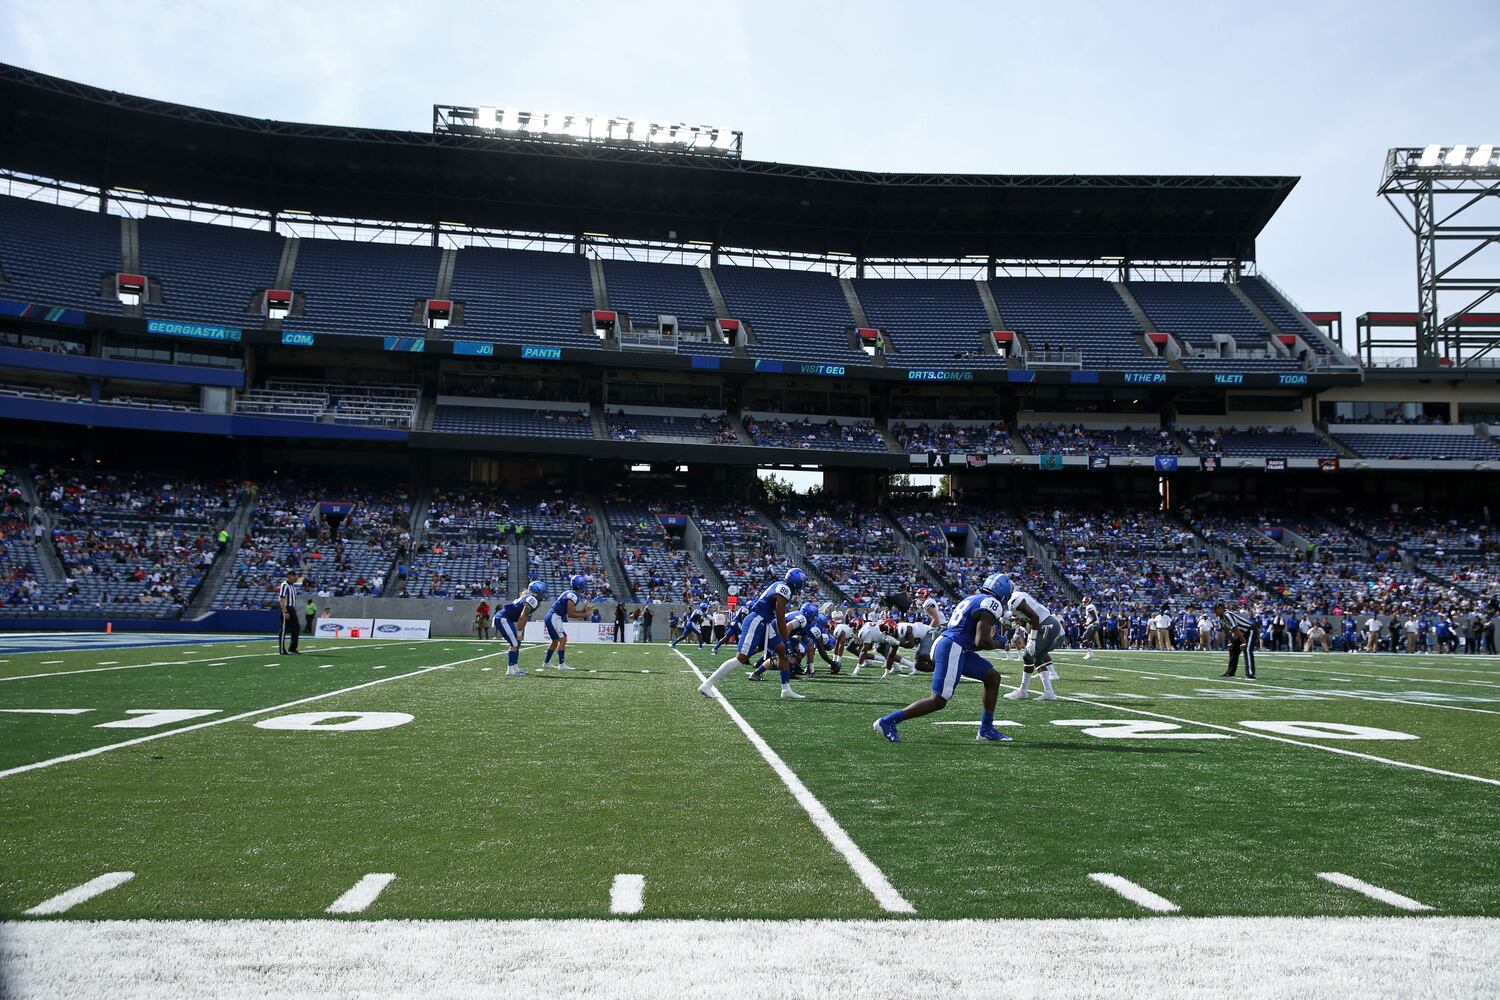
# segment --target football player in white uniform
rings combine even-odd
[[[1020,687],[1004,696],[1008,700],[1024,700],[1027,696],[1030,681],[1033,675],[1040,675],[1044,690],[1043,700],[1056,700],[1051,682],[1057,677],[1050,656],[1050,651],[1062,642],[1063,632],[1061,624],[1048,608],[1025,591],[1014,590],[1006,603],[1006,615],[1020,620],[1030,631],[1030,636],[1022,657],[1024,668]]]
[[[920,613],[930,627],[939,630],[944,624],[938,603],[928,588],[922,587],[917,590],[917,596],[919,603]]]
[[[1083,657],[1086,661],[1092,657],[1092,649],[1102,648],[1101,631],[1101,626],[1097,607],[1093,603],[1091,597],[1086,595],[1083,599],[1079,610],[1083,629],[1081,641],[1085,651]]]
[[[931,657],[931,650],[940,632],[938,628],[923,622],[897,624],[897,638],[902,648],[915,648],[917,652],[915,658],[915,672],[931,673],[935,666]]]

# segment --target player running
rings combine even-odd
[[[1003,574],[993,574],[984,581],[979,593],[967,597],[957,606],[933,649],[934,670],[931,695],[875,721],[873,728],[891,742],[902,742],[896,725],[910,718],[916,718],[942,710],[951,699],[961,676],[979,679],[984,685],[982,717],[975,739],[990,741],[1009,741],[1010,737],[994,728],[993,718],[1000,687],[1000,674],[978,651],[1001,648],[994,631],[1006,612],[999,594],[1009,594],[1012,586]]]
[[[806,697],[792,690],[790,669],[786,653],[786,612],[791,599],[802,590],[807,578],[803,569],[793,567],[786,572],[782,580],[770,583],[749,607],[735,655],[720,665],[698,689],[699,693],[710,698],[716,697],[716,684],[738,666],[749,666],[752,654],[768,651],[776,656],[781,682],[781,698],[800,699]]]
[[[543,623],[549,639],[549,647],[544,658],[544,664],[550,664],[555,652],[557,659],[557,670],[570,670],[575,669],[565,663],[568,636],[566,630],[567,621],[580,620],[586,616],[580,593],[586,589],[589,580],[585,576],[576,575],[570,579],[570,589],[562,592],[544,616]]]
[[[701,603],[695,608],[689,608],[682,622],[682,632],[669,644],[675,649],[680,642],[692,635],[697,637],[698,641],[697,645],[700,650],[704,648],[703,628],[710,610],[709,603]]]
[[[1048,608],[1024,591],[1012,591],[1010,582],[1007,578],[1004,588],[1008,596],[1006,607],[1007,618],[1014,615],[1029,629],[1030,634],[1022,656],[1024,666],[1020,687],[1005,695],[1006,700],[1026,700],[1030,681],[1033,675],[1040,675],[1044,691],[1042,700],[1050,701],[1057,700],[1052,685],[1057,676],[1049,653],[1062,641],[1062,626]]]
[[[532,581],[525,590],[513,601],[504,605],[494,616],[495,631],[499,637],[505,639],[509,646],[507,676],[527,676],[527,672],[518,667],[521,639],[530,614],[538,608],[540,601],[547,594],[547,587],[543,581]]]

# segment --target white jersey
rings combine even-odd
[[[919,643],[927,638],[928,634],[934,630],[932,626],[924,622],[916,622],[914,623],[903,623],[898,626],[898,638],[903,642]]]
[[[887,638],[880,630],[877,622],[868,622],[862,626],[858,634],[858,640],[863,644],[871,645],[883,643]]]
[[[1081,610],[1083,620],[1085,627],[1090,627],[1098,624],[1098,612],[1096,606],[1091,603],[1083,605]]]
[[[1013,593],[1007,603],[1006,610],[1007,616],[1014,616],[1019,609],[1026,608],[1040,622],[1053,615],[1050,610],[1026,592],[1018,590]]]
[[[840,621],[832,631],[831,635],[835,642],[847,642],[853,635],[853,629],[847,624]]]
[[[922,613],[930,623],[933,614],[939,610],[939,606],[936,599],[930,596],[922,602],[920,608]]]

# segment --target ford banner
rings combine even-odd
[[[397,619],[375,619],[372,635],[376,639],[426,639],[430,637],[430,620],[426,619],[417,620]]]
[[[370,636],[373,628],[373,619],[321,617],[315,620],[315,636],[322,638],[350,638],[355,637],[366,638]]]

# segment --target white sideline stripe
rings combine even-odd
[[[25,915],[36,916],[59,914],[128,882],[134,877],[135,872],[111,872],[97,877],[53,897],[25,911]]]
[[[1340,886],[1400,909],[1413,912],[1431,912],[1434,908],[1411,898],[1339,872],[1318,872],[1318,877],[1333,884]]]
[[[780,778],[833,848],[840,853],[883,910],[895,913],[915,913],[915,908],[891,884],[884,874],[862,851],[826,808],[810,791],[784,761],[725,698],[721,691],[715,699]],[[700,682],[706,682],[706,678],[694,662],[679,650],[671,649],[690,667]]]
[[[1442,776],[1458,778],[1500,787],[1500,779],[1486,777],[1451,771],[1350,750],[1344,748],[1324,745],[1243,728],[1203,722],[1166,714],[1131,708],[1118,704],[1090,700],[1073,696],[1059,695],[1058,700],[1075,702],[1106,710],[1118,711],[1236,734],[1253,737],[1365,760]],[[1018,685],[1001,685],[1015,689]]]
[[[944,726],[977,726],[981,725],[981,720],[967,721],[942,720],[934,721],[931,725]],[[996,720],[991,724],[997,728],[1003,727],[1012,728],[1022,727],[1024,724],[1010,720]]]
[[[257,653],[211,657],[205,656],[195,660],[154,661],[145,663],[98,667],[65,671],[0,677],[0,682],[19,681],[51,677],[134,669],[167,665],[176,665],[189,663],[261,657],[268,654],[263,652]],[[400,644],[398,640],[384,643],[366,645],[353,648],[366,649],[380,648]],[[64,661],[43,661],[43,665],[50,663],[60,663]]]
[[[332,914],[360,913],[366,910],[395,878],[395,874],[387,873],[371,873],[365,875],[352,887],[331,904],[325,912]]]
[[[612,883],[610,895],[610,913],[615,914],[636,914],[642,911],[644,902],[645,876],[638,874],[617,874]]]
[[[1122,897],[1144,908],[1157,912],[1166,913],[1175,912],[1180,909],[1178,905],[1151,891],[1121,876],[1111,873],[1090,873],[1089,877],[1096,882],[1114,891]]]
[[[1144,914],[1130,918],[1073,920],[620,920],[345,920],[320,917],[300,920],[21,920],[0,924],[0,958],[8,997],[22,998],[107,997],[113,1000],[196,1000],[203,997],[294,997],[310,1000],[397,997],[607,997],[611,1000],[740,1000],[794,996],[836,1000],[918,1000],[929,996],[997,997],[995,956],[1014,953],[1016,940],[1046,941],[1003,972],[1003,995],[1148,999],[1223,995],[1338,1000],[1360,997],[1495,997],[1500,990],[1493,946],[1500,922],[1493,918],[1402,914],[1357,918],[1163,918]],[[774,959],[758,943],[776,941]]]
[[[1386,704],[1397,704],[1462,711],[1474,713],[1500,715],[1500,711],[1481,708],[1373,695],[1364,695],[1334,690],[1316,689],[1264,683],[1258,680],[1253,683],[1256,689],[1316,695],[1331,699],[1340,698]],[[1194,682],[1225,684],[1244,689],[1248,683],[1220,677],[1200,677],[1191,675],[1167,674],[1172,679]],[[1137,674],[1143,672],[1123,667],[1100,665],[1100,669]],[[1410,683],[1421,683],[1420,679],[1413,679]],[[1161,679],[1156,676],[1147,679]]]
[[[118,743],[93,748],[80,752],[12,768],[0,772],[0,780],[22,773],[76,760],[92,757],[109,751],[133,746],[183,733],[237,721],[351,692],[365,688],[489,658],[505,651],[499,651],[454,662],[427,667],[405,673],[387,676],[334,691],[314,695],[282,704],[139,737]]]

